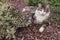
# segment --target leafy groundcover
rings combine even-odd
[[[0,39],[6,38],[5,39],[3,40],[8,39],[6,40],[10,40],[10,39],[15,37],[14,34],[16,30],[16,28],[21,27],[27,26],[25,25],[28,23],[26,19],[25,18],[26,14],[25,16],[24,14],[20,12],[21,11],[16,8],[15,9],[13,4],[13,6],[10,6],[12,5],[7,2],[0,2]]]

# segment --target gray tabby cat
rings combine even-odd
[[[34,10],[30,10],[32,9],[28,6],[27,6],[24,8],[23,8],[22,12],[26,14],[26,15],[27,20],[28,18],[27,23],[28,21],[27,26],[32,23],[37,24],[42,24],[44,22],[48,24],[49,24],[47,21],[48,17],[49,19],[50,13],[50,8],[49,10],[50,6],[48,3],[45,8],[42,8],[42,5],[40,4],[39,3],[37,9],[33,12],[35,13],[32,13],[30,12]],[[46,26],[46,24],[44,24],[40,27],[39,32],[43,32]],[[32,20],[33,18],[33,22]]]
[[[38,4],[38,8],[36,9],[34,17],[35,17],[34,23],[41,24],[44,22],[48,24],[49,24],[47,21],[48,17],[49,19],[50,13],[50,8],[49,10],[50,6],[48,3],[45,8],[46,9],[42,8],[42,5],[40,4]],[[39,32],[43,32],[46,26],[46,24],[44,24],[40,27]],[[45,27],[44,28],[44,26],[45,26]]]

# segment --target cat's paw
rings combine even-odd
[[[43,33],[42,32],[45,30],[45,26],[47,25],[43,25],[39,28],[39,32]]]

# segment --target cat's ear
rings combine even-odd
[[[38,5],[39,8],[42,8],[42,4],[40,2]]]
[[[50,11],[50,4],[47,4],[45,8],[46,13],[47,12]]]
[[[48,4],[47,3],[46,8],[50,8],[50,4]]]

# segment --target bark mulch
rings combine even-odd
[[[47,27],[46,28],[41,34],[39,31],[39,27],[40,29],[41,25],[35,24],[33,24],[27,27],[19,28],[17,30],[15,34],[16,37],[15,40],[60,40],[60,21],[51,21],[51,24]]]
[[[60,22],[54,22],[47,27],[46,28],[44,31],[45,32],[40,33],[39,30],[39,29],[41,25],[39,25],[35,24],[28,27],[20,28],[18,28],[16,34],[15,32],[16,40],[60,40]]]

